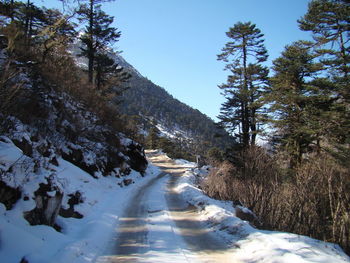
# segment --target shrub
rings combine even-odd
[[[279,168],[278,163],[284,163],[274,159],[262,149],[257,147],[253,147],[237,154],[235,165],[226,161],[220,164],[218,168],[213,170],[203,183],[203,189],[209,195],[217,199],[230,200],[248,207],[257,215],[264,228],[292,232],[340,244],[346,252],[350,253],[350,170],[339,163],[327,153],[311,156],[291,173],[290,170]]]

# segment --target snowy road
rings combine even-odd
[[[162,173],[150,181],[132,196],[116,230],[116,236],[110,245],[109,251],[103,256],[98,258],[98,263],[107,262],[236,262],[232,260],[232,252],[223,241],[218,239],[198,218],[197,211],[181,198],[174,188],[179,177],[187,169],[182,165],[174,164],[171,160],[162,155],[152,153],[148,155],[152,163],[162,169]]]

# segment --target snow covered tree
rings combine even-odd
[[[263,90],[265,89],[267,82],[268,69],[260,64],[268,59],[267,51],[264,45],[263,35],[256,25],[249,22],[245,23],[239,22],[232,27],[226,34],[231,40],[227,43],[218,56],[218,60],[226,62],[225,70],[229,70],[228,82],[218,87],[224,90],[224,95],[226,100],[222,105],[220,114],[218,117],[225,128],[232,132],[239,130],[238,135],[241,144],[243,148],[254,145],[258,131],[257,118],[258,120],[258,111],[261,106],[259,99]]]

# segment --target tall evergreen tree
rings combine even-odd
[[[350,54],[349,56],[350,48],[350,2],[345,0],[314,0],[309,3],[308,11],[304,17],[298,21],[301,30],[307,31],[311,31],[315,40],[318,52],[323,55],[323,63],[336,71],[336,74],[341,73],[342,77],[348,78],[350,71]]]
[[[159,145],[160,132],[156,127],[152,127],[151,129],[150,127],[147,137],[145,139],[146,144],[149,149],[157,149]]]
[[[326,79],[318,77],[318,73],[322,70],[322,64],[315,62],[316,55],[310,52],[311,42],[299,41],[287,46],[280,57],[276,59],[273,63],[274,76],[271,80],[271,86],[267,96],[267,101],[271,103],[272,121],[279,134],[282,147],[290,154],[290,167],[294,168],[301,163],[303,154],[307,152],[313,144],[318,145],[326,127],[326,118],[329,111],[332,100],[328,87],[328,83]]]
[[[349,132],[350,128],[350,54],[350,2],[346,0],[312,0],[309,5],[307,14],[298,21],[299,25],[302,30],[312,32],[315,43],[315,49],[320,55],[320,60],[327,70],[329,78],[332,80],[333,84],[334,97],[338,98],[333,105],[333,113],[328,123],[333,123],[329,137],[333,137],[339,145],[350,144],[350,136]]]
[[[113,23],[114,18],[108,15],[103,11],[101,9],[101,4],[102,0],[89,0],[89,4],[82,4],[78,12],[80,21],[88,23],[85,29],[85,33],[81,39],[86,48],[82,48],[82,55],[88,58],[88,74],[89,82],[94,84],[94,70],[96,61],[97,54],[105,53],[107,47],[119,40],[120,32],[115,28],[110,25]]]
[[[256,25],[249,22],[245,23],[239,22],[232,27],[226,34],[231,39],[222,50],[222,53],[218,55],[218,59],[227,63],[225,69],[230,71],[227,83],[218,87],[224,90],[224,94],[226,101],[222,106],[221,113],[218,117],[221,121],[222,125],[232,131],[239,129],[238,137],[243,148],[247,147],[255,144],[256,136],[258,131],[257,120],[258,109],[262,106],[258,102],[262,91],[266,86],[268,71],[266,67],[263,67],[261,63],[266,61],[268,56],[264,43],[263,35]]]
[[[42,28],[38,33],[38,44],[40,44],[42,51],[42,62],[44,62],[49,54],[59,47],[67,47],[70,42],[71,44],[76,36],[76,32],[74,28],[75,24],[72,24],[69,20],[70,17],[62,15],[58,10],[54,9],[44,9],[43,10],[45,18]]]
[[[128,81],[131,76],[128,72],[125,71],[123,67],[115,63],[115,61],[106,54],[102,53],[97,53],[95,60],[96,61],[94,66],[95,74],[95,83],[97,90],[101,91],[102,87],[106,87],[103,92],[107,92],[112,93],[115,95],[120,96],[125,90],[129,88],[122,84]]]

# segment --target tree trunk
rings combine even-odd
[[[257,133],[256,115],[256,110],[254,109],[251,110],[251,115],[250,128],[252,133],[251,138],[251,145],[255,145]]]
[[[28,43],[29,35],[29,28],[30,12],[30,0],[28,0],[27,3],[26,9],[25,24],[25,33],[26,43]]]
[[[89,36],[88,53],[88,78],[89,82],[93,84],[93,75],[94,57],[94,47],[93,38],[93,34],[94,12],[94,8],[93,10],[94,5],[92,4],[94,4],[93,0],[90,0],[90,4],[89,23]]]
[[[243,148],[245,149],[249,147],[250,136],[249,133],[249,118],[248,97],[247,98],[248,91],[248,86],[247,65],[247,56],[246,41],[244,37],[243,38],[243,94],[244,92],[243,101],[243,111],[242,126],[243,144]]]
[[[10,17],[12,23],[14,20],[14,0],[11,0],[10,5]]]

